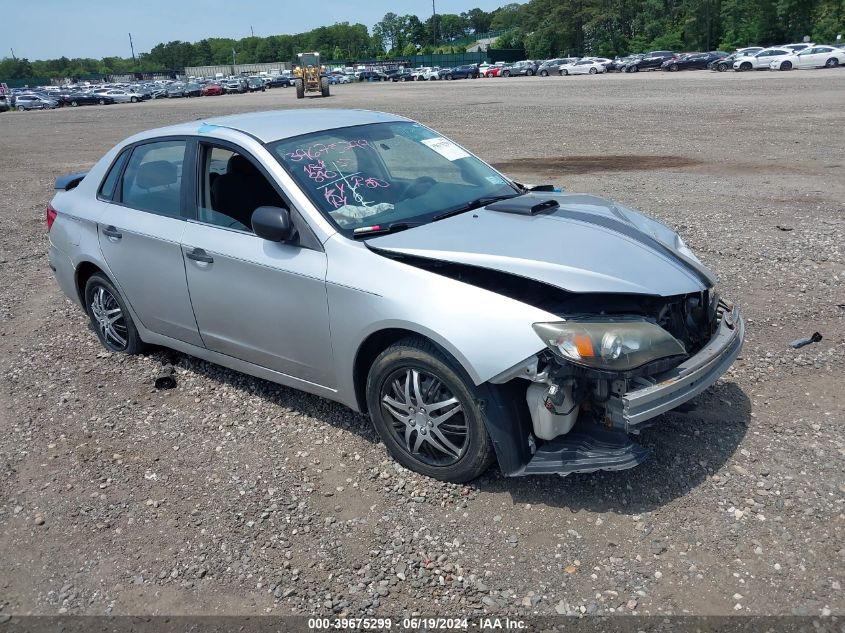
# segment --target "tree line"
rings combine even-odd
[[[51,77],[75,77],[96,74],[122,74],[138,71],[176,70],[189,66],[294,61],[298,52],[318,50],[325,60],[390,59],[418,54],[462,52],[478,35],[496,32],[501,34],[492,45],[497,48],[524,49],[528,58],[546,58],[564,55],[590,55],[612,56],[655,49],[682,50],[727,50],[751,44],[765,45],[798,41],[807,35],[815,42],[832,42],[845,31],[845,0],[533,0],[523,3],[510,3],[489,12],[474,8],[460,14],[437,14],[422,20],[417,16],[388,13],[371,29],[359,23],[342,22],[298,34],[236,39],[208,38],[195,42],[172,41],[158,44],[136,59],[116,57],[37,60],[3,58],[0,62],[0,78]]]

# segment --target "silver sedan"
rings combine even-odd
[[[741,352],[744,325],[735,306],[719,298],[713,277],[673,230],[635,211],[590,195],[560,193],[549,186],[531,187],[514,182],[453,141],[410,119],[369,111],[307,109],[235,115],[147,131],[119,143],[87,172],[59,178],[47,214],[50,265],[62,290],[86,311],[102,344],[111,352],[138,353],[148,344],[168,347],[239,371],[335,400],[369,415],[390,453],[407,468],[448,481],[468,481],[496,462],[505,475],[619,470],[640,464],[649,452],[630,437],[655,417],[690,400],[717,380]]]

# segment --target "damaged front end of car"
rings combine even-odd
[[[744,336],[744,325],[737,309],[711,290],[673,297],[579,297],[559,321],[533,324],[534,329],[548,348],[491,380],[493,384],[506,384],[515,380],[528,381],[525,397],[532,428],[527,440],[530,459],[511,475],[564,474],[602,470],[620,470],[636,466],[646,459],[650,451],[631,439],[659,415],[684,404],[713,384],[740,354]],[[592,312],[579,312],[575,306],[583,310],[591,303],[597,308]]]

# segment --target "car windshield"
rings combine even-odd
[[[457,145],[428,128],[417,123],[398,121],[333,129],[283,140],[270,145],[274,154],[320,211],[342,231],[349,234],[379,225],[427,223],[443,214],[471,208],[482,199],[514,196],[520,192],[492,168]]]

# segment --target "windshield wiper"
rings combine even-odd
[[[431,221],[437,221],[485,206],[497,201],[516,197],[523,194],[519,193],[511,193],[495,196],[489,196],[481,197],[452,209],[445,211],[433,217]]]
[[[411,222],[399,221],[388,224],[376,225],[355,228],[353,231],[353,238],[357,239],[377,235],[392,233],[422,225],[422,222]]]

